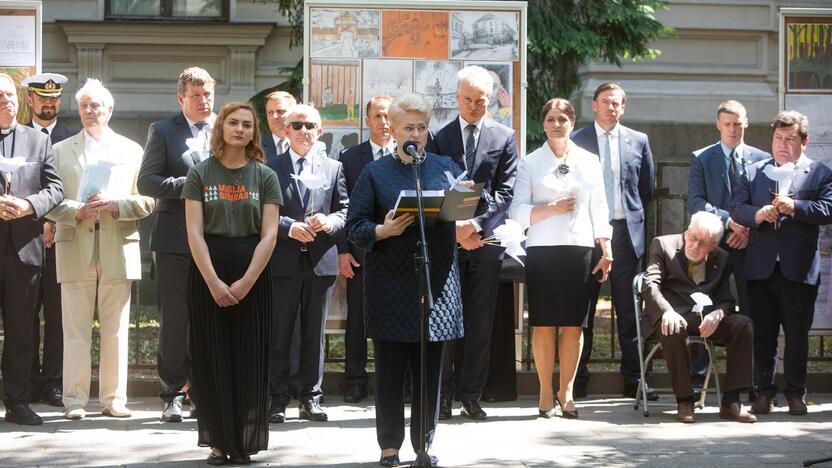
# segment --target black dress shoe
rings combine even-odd
[[[557,397],[555,397],[555,402],[557,406],[561,408],[561,417],[568,419],[578,419],[578,411],[576,407],[571,410],[566,410],[563,405]],[[574,402],[573,405],[574,407]]]
[[[367,390],[366,385],[361,384],[351,385],[350,387],[343,397],[344,402],[349,403],[358,403],[364,400],[367,396]]]
[[[638,382],[633,384],[625,384],[624,390],[622,394],[624,397],[637,399],[636,392],[638,388]],[[659,396],[657,392],[656,392],[648,386],[647,389],[647,401],[659,401]],[[637,398],[641,398],[641,394],[639,394]]]
[[[379,465],[385,467],[395,467],[400,464],[400,460],[398,454],[392,454],[394,455],[382,456],[380,458]]]
[[[22,425],[39,425],[43,424],[41,417],[34,412],[29,406],[28,404],[16,403],[18,404],[11,404],[6,408],[5,419],[7,422],[16,423]]]
[[[206,461],[209,465],[216,466],[224,465],[228,464],[228,460],[226,455],[216,455],[212,452],[206,459]]]
[[[487,418],[487,414],[482,408],[477,400],[463,400],[461,413],[463,416],[473,420],[484,420]]]
[[[452,418],[452,399],[444,396],[440,396],[439,420],[448,420]]]
[[[42,397],[43,401],[49,405],[55,407],[63,407],[62,398],[62,389],[55,387],[43,391]]]
[[[283,405],[272,403],[269,409],[268,420],[269,418],[269,423],[284,423],[286,419],[285,411],[285,407]]]
[[[232,456],[229,460],[231,464],[236,465],[247,465],[252,463],[252,461],[249,455],[242,455],[240,456]]]
[[[323,422],[328,420],[327,414],[323,411],[318,402],[314,400],[301,402],[299,406],[299,419],[304,419],[312,421]]]

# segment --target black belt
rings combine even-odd
[[[307,243],[302,243],[300,247],[300,251],[303,252],[307,252],[309,251],[309,247]]]

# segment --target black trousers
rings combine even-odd
[[[335,281],[335,276],[318,276],[314,273],[310,255],[302,254],[295,274],[290,276],[272,276],[273,305],[273,329],[270,356],[270,397],[284,406],[292,399],[289,390],[291,380],[291,345],[296,319],[300,319],[300,344],[298,376],[298,400],[303,401],[318,400],[322,394],[321,387],[323,376],[323,341],[325,329],[326,315],[331,289]]]
[[[745,249],[740,250],[734,249],[725,245],[720,246],[729,253],[732,267],[732,272],[737,290],[737,297],[739,308],[739,312],[743,315],[750,316],[750,312],[749,308],[750,304],[747,281],[745,279],[744,265],[745,261]]]
[[[635,315],[632,288],[632,282],[635,276],[641,269],[641,257],[636,256],[625,220],[612,220],[611,224],[613,228],[613,237],[611,243],[614,259],[610,275],[612,301],[615,309],[617,330],[621,352],[620,371],[627,385],[633,385],[638,381],[640,373],[636,335]],[[576,378],[577,384],[585,384],[589,378],[587,365],[591,357],[595,309],[601,286],[595,283],[590,301],[590,309],[588,314],[587,325],[584,329],[584,342]]]
[[[346,292],[347,300],[347,320],[345,334],[345,376],[346,382],[349,386],[358,385],[366,385],[368,378],[366,367],[368,356],[367,340],[365,333],[363,287],[363,267],[353,267],[354,277],[346,281],[347,288]]]
[[[715,331],[709,338],[717,345],[726,347],[726,375],[722,385],[723,392],[743,391],[752,387],[752,360],[753,326],[750,318],[737,314],[729,313],[723,318]],[[698,335],[701,322],[697,313],[688,313],[683,316],[688,324],[686,329],[677,334],[662,336],[659,322],[651,337],[662,344],[662,352],[666,361],[675,396],[682,398],[692,396],[693,392],[689,364],[689,351],[685,340],[690,335]],[[701,349],[705,346],[695,345]]]
[[[800,282],[791,281],[783,277],[778,264],[771,275],[766,280],[748,281],[749,294],[754,332],[755,388],[757,392],[773,397],[779,389],[774,385],[775,363],[777,351],[777,339],[782,324],[785,337],[784,362],[785,386],[783,393],[789,397],[802,397],[806,391],[805,385],[807,372],[808,348],[808,333],[812,324],[818,287]]]
[[[481,261],[474,259],[467,259],[463,257],[459,260],[465,338],[447,343],[443,363],[442,395],[457,397],[467,401],[479,399],[487,382],[490,363],[491,344],[502,260]]]
[[[157,299],[160,312],[160,326],[157,356],[157,369],[163,388],[160,397],[163,401],[169,401],[181,394],[180,390],[189,381],[190,371],[190,364],[188,348],[189,333],[188,294],[188,279],[191,266],[191,256],[168,253],[154,253],[155,271],[157,282]]]
[[[62,388],[63,339],[61,306],[61,288],[56,277],[56,260],[53,246],[46,251],[42,269],[40,286],[33,317],[33,354],[31,380],[31,390],[33,398],[48,389]],[[39,311],[43,308],[44,334],[42,360],[39,352],[40,348],[40,322]]]
[[[421,426],[420,416],[421,412],[420,347],[419,343],[404,343],[373,340],[375,359],[375,396],[377,440],[381,449],[400,449],[404,440],[404,396],[405,374],[409,370],[412,376],[412,399],[410,423],[410,432],[411,444],[415,452],[419,452],[419,434]],[[445,342],[429,342],[426,351],[427,422],[426,431],[427,448],[431,446],[438,422],[439,392],[442,369],[441,362]]]
[[[15,252],[2,245],[6,252],[0,255],[0,301],[4,330],[4,344],[2,358],[2,374],[6,408],[11,404],[28,404],[31,398],[31,376],[33,351],[32,326],[42,267],[23,264]]]

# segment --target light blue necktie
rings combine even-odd
[[[605,133],[606,139],[603,167],[603,177],[608,208],[609,218],[612,221],[614,213],[614,176],[611,159],[611,134],[608,132]]]

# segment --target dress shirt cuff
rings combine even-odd
[[[478,232],[482,232],[482,229],[478,221],[477,220],[472,218],[473,219],[468,220],[474,227],[477,233]]]

